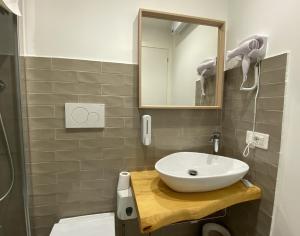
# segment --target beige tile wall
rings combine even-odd
[[[167,154],[180,150],[212,152],[207,140],[213,131],[222,130],[223,145],[222,154],[242,159],[241,153],[243,148],[246,130],[252,128],[253,102],[254,92],[239,92],[239,87],[241,80],[240,68],[226,72],[224,96],[224,108],[221,115],[218,111],[150,110],[137,110],[136,66],[123,64],[51,58],[27,58],[26,60],[26,70],[31,156],[27,163],[28,174],[32,183],[29,187],[31,203],[31,217],[34,235],[48,235],[53,223],[62,217],[99,212],[111,211],[115,209],[115,191],[118,172],[122,170],[132,170],[153,168],[155,161]],[[280,146],[281,128],[285,84],[286,54],[265,60],[262,65],[261,88],[258,104],[257,131],[270,134],[270,149],[266,151],[256,149],[245,161],[249,163],[251,169],[248,178],[263,188],[264,193],[262,201],[238,205],[229,209],[228,215],[224,221],[232,231],[233,235],[269,235]],[[106,128],[101,130],[65,130],[64,125],[64,111],[63,106],[65,102],[93,102],[106,104]],[[153,119],[153,141],[151,146],[145,147],[140,144],[139,118],[143,114],[151,114]],[[249,77],[253,81],[253,71]],[[185,235],[193,235],[192,230]]]
[[[31,221],[33,229],[33,235],[48,235],[52,226],[59,218],[64,217],[101,212],[114,211],[116,203],[115,194],[118,172],[122,170],[152,169],[156,160],[169,153],[186,150],[191,151],[211,152],[211,147],[208,141],[210,135],[213,131],[220,130],[220,115],[218,111],[152,110],[137,110],[137,67],[133,65],[103,62],[65,59],[26,57],[26,68],[29,129],[31,155],[27,163],[27,172],[31,181],[29,188],[31,203]],[[106,103],[106,129],[80,129],[65,130],[64,125],[64,105],[67,102]],[[151,114],[153,121],[153,137],[152,144],[148,147],[142,146],[140,140],[139,118],[143,114]]]
[[[245,158],[242,155],[245,144],[246,130],[252,130],[254,92],[243,92],[239,91],[242,76],[240,67],[226,72],[225,80],[224,101],[224,108],[222,114],[222,123],[223,151],[224,155],[231,156],[247,162],[250,166],[250,172],[247,177],[262,188],[263,192],[263,196],[260,202],[254,202],[238,205],[229,209],[226,222],[232,231],[233,235],[264,236],[269,235],[272,217],[276,180],[280,148],[284,97],[287,54],[266,59],[262,62],[260,90],[258,102],[257,122],[256,129],[259,132],[270,134],[269,146],[269,150],[256,149],[251,151],[249,157]],[[254,78],[253,73],[252,67],[249,79],[251,84]]]

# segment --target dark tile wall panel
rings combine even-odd
[[[224,99],[224,108],[222,114],[222,128],[223,146],[222,151],[224,155],[234,157],[242,160],[248,163],[250,167],[250,171],[247,178],[262,188],[263,194],[261,201],[238,205],[229,209],[226,221],[234,236],[243,235],[254,236],[269,235],[272,217],[278,164],[280,148],[284,97],[287,54],[280,55],[263,60],[261,67],[261,73],[260,90],[258,100],[256,131],[259,132],[270,134],[269,146],[269,150],[256,149],[251,151],[249,156],[245,159],[242,154],[245,146],[246,130],[252,130],[253,118],[253,109],[255,92],[245,92],[239,90],[242,78],[240,67],[226,72],[225,80]],[[253,83],[254,78],[252,66],[249,76],[249,84]]]

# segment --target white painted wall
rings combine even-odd
[[[155,19],[151,18],[143,18],[142,26],[142,76],[143,80],[142,85],[142,95],[143,93],[142,102],[143,105],[168,105],[170,101],[170,91],[171,77],[172,55],[172,42],[171,25],[171,21]],[[151,55],[156,57],[160,56],[162,58],[146,58]],[[165,57],[166,55],[162,52],[167,50],[167,58]],[[161,65],[156,64],[163,59],[163,61]],[[152,53],[149,52],[152,50]]]
[[[142,95],[141,99],[142,105],[167,105],[167,101],[168,97],[167,93],[168,89],[168,50],[164,48],[144,47],[142,49],[142,66],[143,64],[141,75],[142,79],[141,86]]]
[[[186,30],[180,34],[174,36],[173,53],[172,78],[172,105],[186,105],[191,106],[195,105],[196,81],[199,77],[197,72],[197,68],[201,62],[207,59],[212,58],[217,56],[218,38],[218,28],[215,27],[190,25]]]
[[[269,35],[269,46],[268,55],[274,55],[286,51],[290,51],[289,65],[288,82],[285,104],[284,123],[280,164],[279,165],[278,184],[275,202],[274,217],[271,236],[296,236],[300,235],[299,213],[300,209],[299,199],[300,193],[300,187],[299,183],[300,179],[300,157],[299,144],[300,122],[300,73],[299,69],[300,59],[300,30],[299,32],[300,16],[299,12],[300,6],[300,2],[293,0],[280,1],[278,0],[255,0],[249,1],[229,0],[229,29],[227,33],[228,37],[228,48],[232,48],[242,39],[254,33],[261,33]]]
[[[24,54],[32,56],[44,56],[74,58],[96,60],[131,63],[137,63],[137,19],[138,9],[142,8],[173,12],[225,20],[227,19],[227,4],[228,0],[163,0],[128,0],[124,1],[120,0],[88,0],[84,1],[80,0],[22,0],[25,2],[24,15],[24,29],[26,33],[24,43]]]
[[[166,20],[162,20],[150,18],[143,17],[142,24],[142,45],[145,46],[152,47],[165,48],[169,50],[170,50],[172,46],[171,42],[172,38],[171,29],[171,22]]]

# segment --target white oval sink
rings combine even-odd
[[[221,156],[203,153],[187,152],[179,152],[167,156],[161,159],[156,163],[155,168],[159,173],[161,179],[172,189],[179,192],[198,192],[211,191],[229,186],[237,182],[245,176],[249,169],[249,166],[245,163],[239,160]]]

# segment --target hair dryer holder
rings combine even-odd
[[[228,51],[227,56],[227,62],[234,58],[236,58],[240,61],[242,61],[243,77],[243,81],[240,88],[241,90],[250,91],[254,90],[257,86],[258,81],[259,80],[255,79],[254,84],[250,87],[244,87],[244,84],[247,80],[247,76],[248,72],[251,62],[256,62],[260,61],[265,57],[267,48],[267,43],[268,37],[266,36],[258,35],[254,35],[247,38],[241,42],[237,48],[232,51]],[[236,55],[235,54],[231,55],[233,51],[237,51],[238,48],[244,46],[244,44],[254,39],[258,41],[259,45],[259,49],[253,49],[248,53]],[[257,73],[255,70],[255,74]]]
[[[259,35],[253,35],[243,40],[239,45],[239,46],[245,43],[246,42],[254,39],[258,41],[259,43],[259,48],[257,49],[253,49],[248,55],[249,58],[250,56],[251,62],[256,62],[257,60],[261,60],[265,58],[267,48],[267,44],[268,38],[267,36]]]

